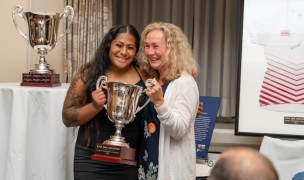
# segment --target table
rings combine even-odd
[[[66,128],[62,122],[61,114],[63,103],[69,84],[63,84],[57,87],[36,87],[20,86],[20,83],[0,83],[0,180],[7,180],[73,180],[73,164],[74,148],[77,130],[74,128]]]
[[[207,178],[210,174],[211,171],[213,167],[220,155],[219,153],[208,153],[208,159],[197,159],[196,162],[196,177],[203,177]]]

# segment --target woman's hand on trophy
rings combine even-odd
[[[106,102],[106,98],[107,99],[105,94],[101,88],[99,88],[97,89],[91,93],[92,97],[92,102],[95,108],[99,110],[99,111],[103,109]]]
[[[150,82],[151,84],[151,85],[147,87],[146,93],[149,97],[152,103],[153,102],[155,106],[156,107],[157,107],[161,106],[164,102],[163,93],[161,85],[157,83],[158,82],[154,79]]]

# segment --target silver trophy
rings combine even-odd
[[[147,105],[150,100],[149,99],[139,108],[138,103],[139,98],[146,90],[142,87],[135,85],[117,82],[107,82],[107,76],[100,76],[97,81],[96,88],[103,88],[107,90],[107,103],[105,106],[109,118],[114,124],[116,128],[116,131],[114,135],[110,137],[110,139],[103,142],[102,144],[118,146],[125,147],[129,148],[129,144],[125,141],[121,134],[121,131],[125,124],[127,124],[133,121],[137,113],[141,110]],[[150,86],[151,79],[146,80],[146,86]]]
[[[55,47],[58,39],[68,32],[71,27],[74,16],[74,9],[70,6],[66,6],[64,9],[64,13],[52,13],[30,12],[23,12],[22,6],[16,5],[13,9],[12,14],[12,18],[15,26],[17,30],[30,44],[35,51],[37,51],[40,57],[38,64],[35,64],[35,68],[30,70],[30,74],[54,74],[54,70],[50,69],[50,65],[45,61],[45,55]],[[16,15],[22,18],[27,22],[28,28],[28,34],[23,33],[19,28],[16,19]],[[60,22],[63,17],[70,18],[69,24],[67,26],[62,35],[58,35],[58,31]]]

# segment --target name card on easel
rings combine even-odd
[[[196,118],[195,125],[195,133],[196,151],[196,155],[197,159],[207,159],[208,157],[208,152],[216,120],[218,111],[220,107],[221,101],[221,97],[204,96],[200,96],[200,100],[203,104],[203,112],[200,116]]]

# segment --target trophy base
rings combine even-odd
[[[60,74],[37,74],[27,73],[23,73],[22,76],[22,81],[20,85],[23,86],[27,86],[44,87],[52,87],[59,86],[61,85],[60,80]]]
[[[96,160],[114,163],[126,164],[135,166],[137,165],[136,156],[136,150],[132,148],[126,147],[115,146],[106,144],[98,143],[97,142],[95,150],[95,154],[90,157],[94,160]]]

